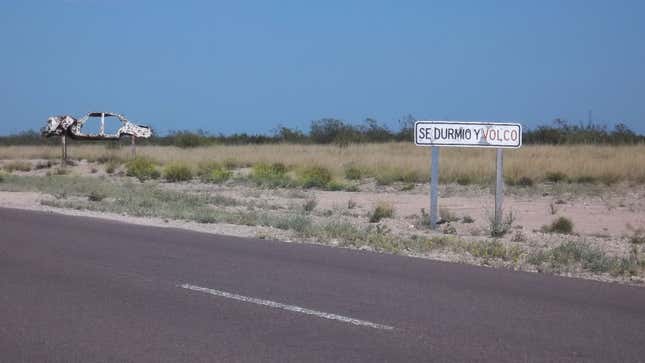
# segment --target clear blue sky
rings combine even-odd
[[[122,113],[135,122],[150,124],[162,132],[172,129],[204,129],[214,133],[267,132],[280,124],[307,130],[311,121],[330,116],[357,123],[370,116],[393,127],[407,113],[421,119],[488,121],[518,121],[531,128],[559,117],[572,121],[586,121],[588,110],[593,110],[593,119],[611,124],[620,120],[638,132],[645,133],[645,1],[591,1],[587,0],[513,1],[176,1],[100,0],[19,1],[5,0],[0,3],[0,89],[0,135],[41,127],[49,115],[68,114],[79,116],[87,112],[103,110]]]

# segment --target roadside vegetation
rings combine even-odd
[[[53,207],[113,213],[124,215],[190,221],[203,224],[224,223],[237,225],[269,227],[287,233],[300,240],[389,253],[429,256],[453,255],[466,262],[522,270],[536,270],[543,273],[605,275],[623,279],[642,278],[645,272],[645,260],[642,256],[645,232],[636,228],[626,239],[631,246],[625,255],[610,254],[591,243],[576,237],[554,245],[539,247],[526,243],[526,236],[518,230],[509,238],[471,237],[458,236],[446,231],[442,234],[422,228],[406,233],[393,232],[386,222],[396,214],[393,206],[385,202],[377,203],[364,219],[364,223],[349,222],[344,216],[356,208],[355,202],[349,199],[345,207],[336,211],[319,209],[316,198],[298,194],[295,198],[303,198],[299,208],[282,207],[256,201],[247,201],[197,190],[193,192],[177,191],[163,187],[163,183],[148,178],[142,182],[131,178],[83,177],[70,175],[24,176],[0,173],[0,191],[37,191],[49,195],[40,203]],[[289,173],[283,166],[269,164],[259,168],[265,177],[283,176]],[[444,208],[441,217],[450,220],[446,225],[471,218],[467,216],[461,218]],[[215,170],[219,173],[227,170],[221,165],[202,165],[201,174],[207,175]],[[558,233],[570,231],[559,218],[551,227]],[[423,210],[419,222],[421,228],[427,216]],[[138,161],[144,166],[139,169],[149,170],[151,163]],[[164,178],[168,176],[171,169],[164,169]],[[173,173],[184,176],[183,165],[178,173]]]
[[[130,149],[109,149],[102,145],[79,145],[70,150],[70,156],[74,161],[83,159],[104,164],[106,170],[116,171],[121,164],[125,163],[127,172],[144,180],[158,178],[166,165],[180,163],[203,176],[201,164],[218,164],[213,181],[229,179],[225,170],[251,166],[251,175],[258,184],[270,187],[307,184],[317,187],[330,182],[348,185],[370,179],[381,185],[427,183],[429,176],[428,149],[406,143],[353,144],[343,148],[333,145],[297,145],[293,144],[261,145],[217,145],[184,150],[171,146],[140,146],[137,150],[139,158],[130,162]],[[548,184],[561,187],[569,185],[602,186],[623,182],[645,185],[645,144],[628,146],[590,145],[565,145],[561,146],[529,145],[505,152],[505,179],[508,185],[518,188],[531,188],[538,184]],[[495,151],[451,148],[442,151],[440,166],[440,182],[464,185],[487,185],[493,182]],[[0,159],[5,171],[27,171],[35,168],[27,160],[38,159],[53,162],[59,160],[60,148],[55,146],[15,146],[0,148]]]

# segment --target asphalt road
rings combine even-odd
[[[182,361],[193,362],[278,361],[282,362],[349,361],[568,361],[629,362],[645,361],[645,288],[498,270],[320,246],[227,237],[170,229],[130,225],[100,220],[0,208],[0,362]]]

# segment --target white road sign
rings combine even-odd
[[[474,147],[513,148],[519,148],[522,144],[522,128],[520,124],[514,123],[490,123],[439,121],[417,121],[415,124],[415,144],[418,146],[441,146]]]

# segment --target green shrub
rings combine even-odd
[[[307,213],[309,213],[313,211],[317,205],[317,200],[314,198],[310,198],[312,199],[308,199],[303,205],[303,210]]]
[[[409,191],[414,189],[416,185],[413,183],[407,183],[402,186],[401,185],[400,191]]]
[[[499,224],[496,221],[494,215],[490,216],[489,221],[490,236],[494,237],[501,237],[510,231],[515,220],[515,216],[512,211],[511,211],[502,218]]]
[[[275,163],[271,164],[265,163],[258,163],[252,166],[251,179],[259,185],[262,185],[272,187],[283,187],[291,185],[292,181],[287,174],[287,169],[285,165],[281,163]]]
[[[534,185],[534,180],[531,178],[526,176],[522,176],[524,177],[520,177],[515,184],[519,186],[530,187]]]
[[[638,228],[634,229],[634,228],[628,225],[628,229],[630,229],[632,233],[629,237],[629,241],[631,244],[638,245],[645,244],[645,228]]]
[[[346,190],[348,187],[348,185],[344,184],[344,183],[333,180],[328,183],[327,184],[324,189],[330,191],[337,191]]]
[[[193,175],[192,171],[190,167],[184,164],[180,163],[172,163],[164,166],[164,179],[169,182],[179,182],[188,181],[192,179]]]
[[[116,163],[120,164],[124,161],[121,158],[115,155],[104,154],[97,157],[95,161],[100,164],[112,163]]]
[[[399,180],[400,181],[407,183],[413,183],[421,181],[423,181],[419,172],[415,170],[408,170],[410,171],[405,171],[401,173],[401,176]]]
[[[421,175],[417,170],[405,170],[398,168],[380,168],[376,173],[375,177],[377,184],[382,185],[390,185],[395,182],[416,183],[424,180]]]
[[[586,270],[596,273],[601,273],[608,272],[615,276],[622,275],[630,275],[636,273],[639,268],[637,259],[633,256],[626,258],[608,256],[605,252],[596,247],[592,246],[585,242],[568,241],[558,246],[548,250],[531,253],[527,258],[527,262],[537,266],[540,271],[544,271],[544,268],[556,272],[567,272],[576,267],[579,266]]]
[[[374,210],[369,214],[369,223],[375,223],[379,222],[382,218],[392,218],[394,214],[394,210],[393,206],[389,203],[383,202],[378,202]]]
[[[597,178],[592,176],[580,176],[576,178],[573,180],[577,183],[586,184],[594,184],[597,182]]]
[[[199,164],[198,169],[199,167],[198,174],[202,182],[209,183],[222,183],[226,181],[231,178],[232,172],[227,169],[220,164],[215,162],[211,162],[209,163],[203,163]]]
[[[569,219],[565,217],[560,217],[555,220],[548,226],[543,226],[542,229],[545,232],[552,233],[567,234],[571,234],[573,230],[573,222]]]
[[[88,195],[88,199],[89,201],[98,202],[103,200],[107,195],[104,193],[100,191],[94,190],[95,191],[91,191]]]
[[[567,179],[567,175],[561,172],[547,172],[545,178],[545,180],[550,182],[557,183],[568,180]]]
[[[322,188],[327,186],[331,182],[332,178],[331,172],[327,169],[323,167],[319,166],[310,166],[312,167],[307,167],[301,170],[299,174],[299,181],[301,185],[305,188],[310,188],[315,187]]]
[[[48,169],[57,164],[51,160],[48,160],[44,162],[38,162],[34,167],[34,169],[39,170],[44,169]]]
[[[359,180],[362,178],[363,174],[362,170],[359,168],[355,166],[350,164],[350,165],[346,166],[345,171],[345,178],[349,180]]]
[[[138,157],[126,163],[126,173],[128,176],[135,177],[142,182],[149,179],[156,179],[160,177],[160,174],[152,160],[142,157]]]
[[[207,178],[206,179],[208,182],[213,183],[222,183],[226,181],[231,178],[232,174],[232,172],[228,170],[222,168],[220,169],[214,169],[209,173]]]
[[[120,162],[116,160],[110,160],[112,161],[108,161],[105,168],[106,173],[111,174],[113,174],[120,165]]]
[[[467,175],[459,175],[456,179],[457,184],[462,185],[462,186],[469,185],[473,183],[473,179],[471,176]]]
[[[397,176],[393,173],[388,171],[379,171],[376,175],[375,177],[377,184],[382,185],[390,185],[396,181],[397,180]]]
[[[23,161],[14,161],[7,164],[3,167],[7,172],[20,171],[26,172],[31,171],[32,167],[31,163]]]

